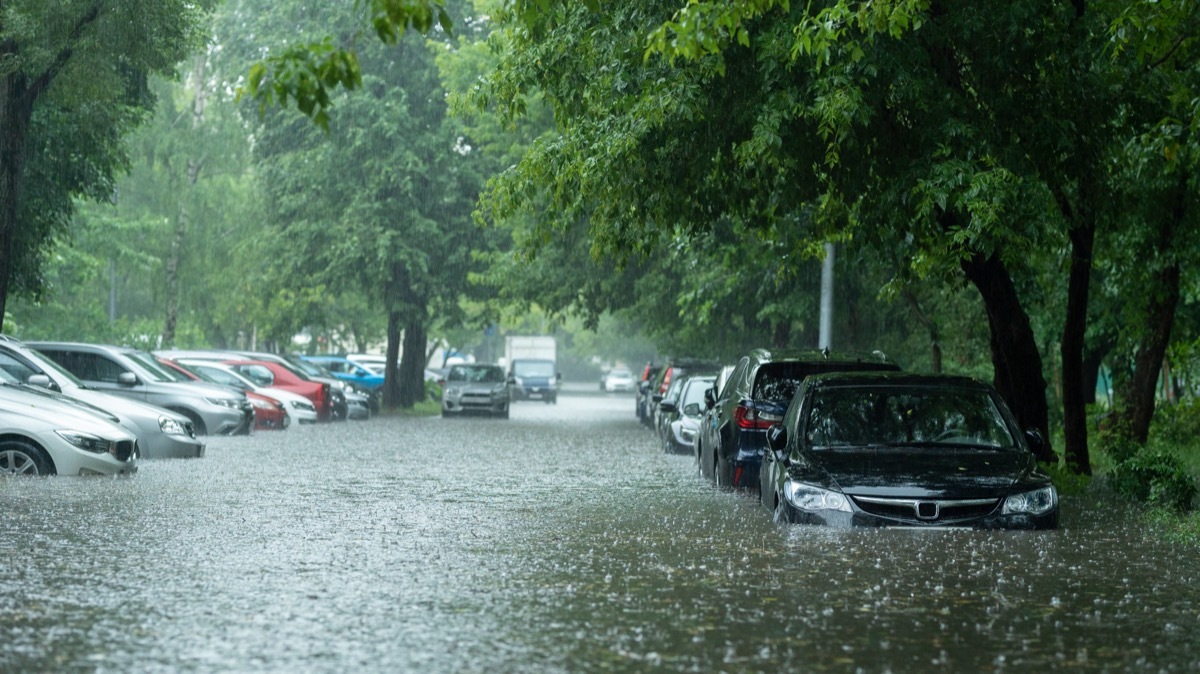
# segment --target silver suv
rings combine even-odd
[[[85,382],[89,387],[141,401],[177,412],[191,420],[198,435],[222,435],[249,434],[254,424],[253,406],[243,392],[204,383],[186,383],[175,381],[149,353],[127,347],[59,342],[26,342],[27,346],[42,353]]]

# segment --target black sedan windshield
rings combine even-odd
[[[846,447],[877,446],[948,445],[992,448],[1013,447],[1016,443],[990,394],[984,390],[960,387],[864,385],[825,388],[814,392],[806,425],[808,444],[815,449]]]

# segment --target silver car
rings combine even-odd
[[[229,435],[250,433],[254,424],[253,407],[243,392],[204,383],[186,383],[176,381],[151,354],[127,347],[59,342],[26,342],[27,346],[44,354],[92,388],[172,410],[192,420],[197,435]]]
[[[25,475],[103,475],[130,474],[137,471],[138,446],[136,436],[99,412],[93,413],[76,403],[56,399],[50,392],[37,393],[23,386],[0,383],[0,474]]]
[[[170,410],[92,389],[52,360],[12,338],[0,336],[0,369],[13,377],[15,381],[44,388],[99,408],[118,418],[121,425],[137,436],[143,458],[190,458],[204,456],[205,444],[196,438],[192,422],[186,417]]]
[[[443,385],[442,406],[441,412],[444,417],[460,415],[464,413],[483,413],[508,419],[511,400],[509,386],[503,369],[497,365],[473,364],[453,365],[448,371]]]

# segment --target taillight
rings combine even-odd
[[[660,387],[659,393],[665,394],[669,386],[674,368],[668,368],[666,372]]]
[[[782,420],[781,416],[757,410],[745,405],[739,405],[734,411],[734,422],[739,428],[746,429],[759,429],[764,430],[769,428],[774,424]]]

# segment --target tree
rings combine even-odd
[[[3,314],[10,291],[35,294],[39,288],[37,275],[47,243],[66,228],[74,209],[73,197],[108,197],[115,173],[126,162],[121,137],[142,120],[154,102],[146,83],[150,73],[168,74],[198,41],[208,3],[183,0],[65,0],[48,4],[39,0],[12,0],[0,8],[0,92],[0,286],[0,318]]]

